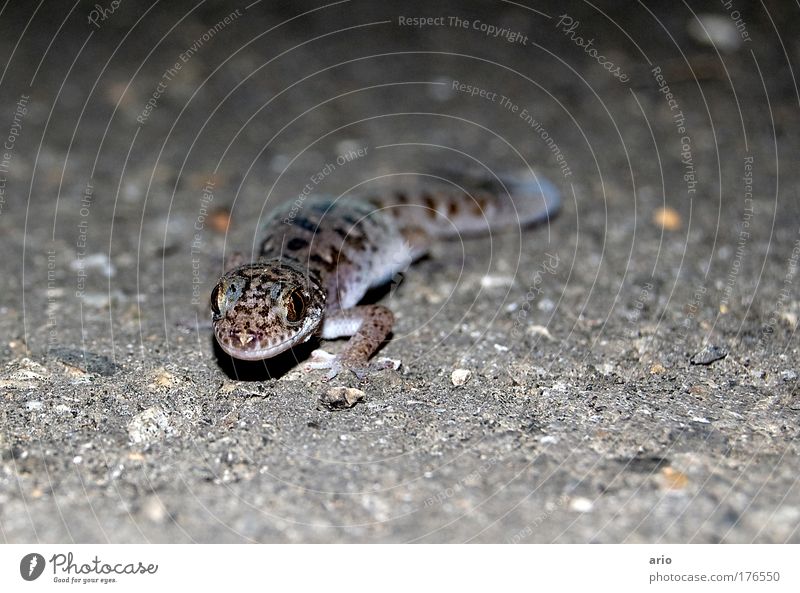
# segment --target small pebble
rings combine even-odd
[[[230,211],[227,207],[219,206],[212,209],[208,217],[208,223],[210,228],[215,232],[219,234],[225,234],[229,228],[231,215]]]
[[[11,372],[8,378],[4,379],[0,379],[0,388],[17,389],[34,389],[40,387],[41,382],[50,380],[50,372],[43,366],[26,357],[20,360],[10,363],[7,367]]]
[[[177,383],[177,378],[171,373],[164,368],[159,368],[154,374],[152,382],[147,386],[151,388],[169,388],[173,386]]]
[[[608,362],[606,362],[595,366],[595,368],[599,373],[605,377],[608,377],[613,374],[615,368],[613,364]]]
[[[687,486],[689,481],[687,476],[671,467],[665,467],[661,469],[658,480],[662,488],[669,490],[683,490]]]
[[[465,369],[457,369],[452,372],[451,377],[451,381],[454,386],[461,386],[468,382],[472,375],[472,371]]]
[[[364,398],[365,393],[358,389],[346,387],[334,387],[325,392],[320,398],[321,403],[330,409],[347,409],[351,408]]]
[[[555,307],[555,303],[551,299],[547,298],[542,298],[539,302],[537,306],[538,310],[545,312],[551,312]]]
[[[346,155],[349,153],[357,153],[360,151],[364,152],[364,142],[358,139],[353,138],[349,138],[337,142],[335,148],[338,155]]]
[[[581,497],[577,497],[570,500],[570,509],[577,512],[583,513],[587,513],[592,511],[593,507],[593,502],[587,498]]]
[[[393,370],[395,371],[399,369],[402,363],[400,359],[395,359],[384,357],[379,357],[375,359],[374,364],[379,368],[387,370]]]
[[[481,278],[480,285],[484,288],[494,288],[499,287],[506,288],[512,286],[514,282],[514,278],[509,276],[498,276],[486,275]]]
[[[550,341],[555,341],[555,339],[549,331],[549,330],[546,326],[538,325],[533,325],[528,328],[527,332],[532,335],[540,336]]]
[[[727,350],[715,345],[707,345],[705,348],[693,356],[689,363],[696,365],[709,365],[714,362],[725,358],[728,354]]]
[[[104,293],[88,292],[84,292],[81,297],[82,303],[84,305],[91,308],[100,309],[107,307],[110,303],[110,299],[108,294]]]
[[[155,523],[161,523],[168,515],[167,511],[159,497],[155,495],[151,495],[146,500],[142,506],[142,513],[146,518]]]
[[[129,301],[127,296],[118,290],[113,290],[110,292],[83,292],[80,299],[82,304],[87,307],[97,309],[102,309],[109,307],[113,304],[123,304]]]
[[[657,226],[669,231],[680,230],[682,222],[680,215],[675,209],[668,207],[656,209],[653,216],[653,223]]]
[[[105,278],[112,278],[116,273],[116,269],[111,262],[107,254],[103,253],[96,253],[72,260],[70,263],[70,269],[77,271],[92,269],[99,271]]]
[[[705,45],[713,46],[723,51],[731,52],[739,48],[743,42],[742,37],[736,27],[735,22],[730,16],[721,14],[700,13],[688,22],[688,32],[696,41]]]
[[[131,441],[137,444],[145,444],[158,441],[164,439],[170,430],[170,426],[169,419],[164,411],[158,406],[153,406],[136,415],[127,426],[128,434]]]

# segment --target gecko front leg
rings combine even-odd
[[[329,369],[325,381],[332,380],[342,369],[350,369],[360,380],[366,375],[369,367],[368,359],[380,346],[392,330],[394,322],[394,315],[389,309],[380,305],[364,305],[326,313],[322,326],[321,338],[328,339],[351,336],[343,352],[335,356],[319,349],[312,354],[312,360],[305,365],[306,370],[321,369]]]

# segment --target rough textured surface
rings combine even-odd
[[[0,83],[0,138],[10,137],[0,169],[0,274],[0,532],[4,541],[217,542],[263,541],[800,542],[799,398],[797,341],[798,177],[798,8],[786,2],[736,3],[745,27],[728,37],[720,53],[705,43],[686,8],[618,3],[568,5],[571,31],[561,3],[535,3],[542,15],[508,2],[379,7],[383,3],[349,2],[326,8],[310,2],[151,9],[125,2],[96,25],[87,22],[89,6],[49,7],[33,15],[35,4],[9,3],[0,17],[0,54],[8,64]],[[291,355],[269,364],[234,365],[212,343],[206,302],[228,252],[253,250],[258,220],[279,202],[300,199],[304,192],[338,194],[356,185],[392,182],[379,177],[435,165],[462,167],[480,162],[501,172],[525,166],[522,156],[552,180],[566,196],[564,211],[552,225],[531,231],[447,243],[372,298],[396,312],[395,334],[379,354],[403,362],[360,383],[342,375],[330,386],[301,371]],[[468,18],[467,28],[401,26],[399,15]],[[355,387],[365,394],[352,408],[330,409],[322,396],[333,387]],[[710,344],[729,353],[709,365],[689,361]],[[527,38],[488,37],[475,21],[519,32]],[[691,8],[728,15],[719,2]],[[457,368],[471,372],[467,383],[452,385]]]

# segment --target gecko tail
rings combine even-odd
[[[408,191],[396,190],[372,199],[379,206],[386,209],[394,216],[401,228],[425,233],[431,237],[449,237],[478,235],[541,224],[553,218],[561,209],[561,196],[555,185],[541,176],[529,172],[496,176],[491,178],[474,174],[446,172],[423,177],[424,182],[420,186]]]
[[[498,212],[498,224],[528,226],[543,223],[555,217],[561,208],[561,194],[554,184],[542,176],[525,171],[517,175],[511,175],[500,178],[504,185],[503,189],[497,193],[501,204],[506,204],[505,210],[501,205]],[[507,208],[509,202],[513,203],[513,211]]]

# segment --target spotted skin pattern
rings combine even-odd
[[[317,349],[305,369],[327,369],[326,381],[348,368],[361,378],[367,373],[369,359],[392,331],[394,316],[389,309],[379,304],[357,305],[370,288],[384,284],[429,250],[431,244],[438,239],[462,235],[472,235],[546,221],[558,211],[561,202],[556,188],[546,181],[529,175],[526,182],[514,177],[470,180],[470,187],[436,184],[372,196],[338,198],[308,197],[299,209],[292,203],[276,209],[260,227],[259,257],[256,262],[235,266],[219,280],[211,295],[212,320],[215,336],[222,349],[236,359],[263,361],[317,336],[326,339],[351,337],[343,351],[337,357]]]

